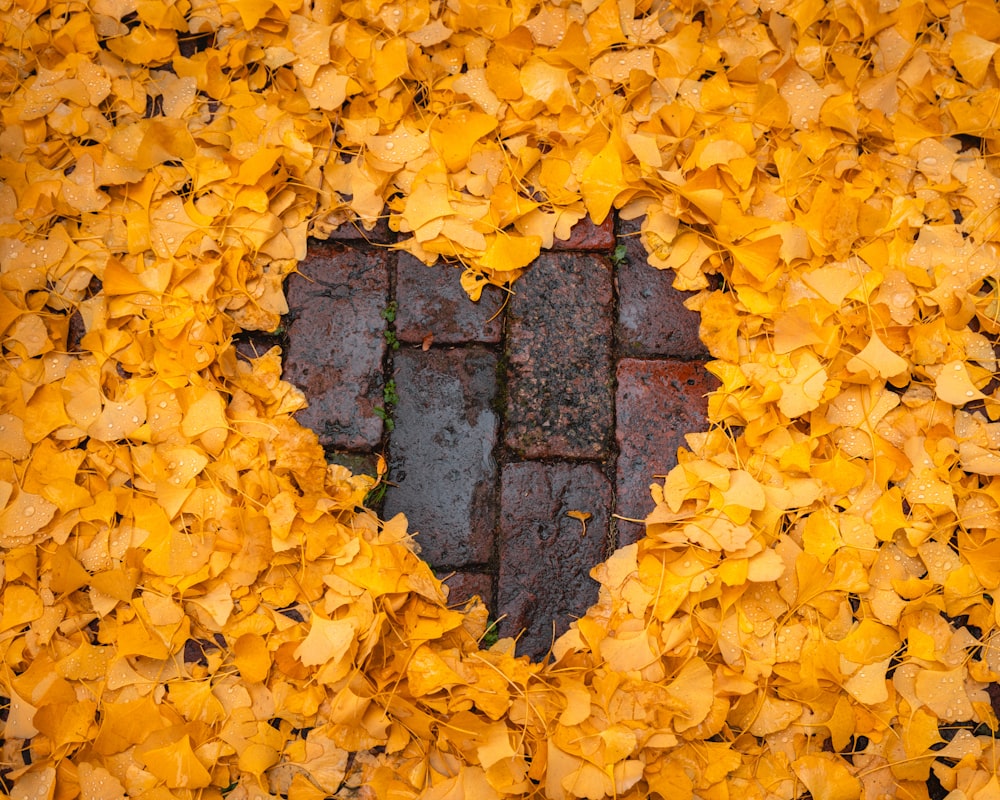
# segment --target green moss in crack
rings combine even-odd
[[[381,406],[377,406],[372,409],[378,417],[382,419],[388,432],[394,432],[395,424],[390,411]]]
[[[390,379],[383,388],[383,406],[377,406],[373,409],[376,415],[380,417],[384,422],[388,433],[394,431],[395,426],[393,415],[395,408],[399,401],[399,397],[397,391],[395,381]]]
[[[383,398],[386,408],[393,408],[398,404],[399,400],[396,385],[394,380],[390,379],[385,385],[383,389]]]
[[[491,620],[482,637],[481,642],[484,648],[489,649],[499,641],[498,620]]]
[[[627,247],[623,244],[620,243],[615,246],[611,256],[611,262],[615,267],[619,267],[626,263],[627,263]]]

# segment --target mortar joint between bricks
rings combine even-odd
[[[385,326],[383,330],[383,335],[388,349],[393,351],[398,350],[400,346],[400,342],[398,338],[395,323],[398,310],[398,301],[395,299],[389,299],[386,304],[380,315],[385,322]]]
[[[384,322],[382,335],[386,343],[382,361],[381,386],[383,401],[382,411],[383,427],[380,449],[388,469],[391,469],[391,436],[394,429],[393,410],[398,398],[395,392],[394,371],[394,354],[399,345],[392,347],[386,332],[390,330],[395,341],[395,316],[398,309],[397,293],[396,295],[398,260],[395,253],[386,249],[382,249],[383,257],[389,260],[386,266],[387,288],[384,307],[380,315]],[[387,390],[391,385],[394,401],[392,409],[387,408]],[[391,481],[391,475],[387,472],[382,480]],[[378,512],[380,516],[383,509],[379,508]]]
[[[620,454],[618,445],[617,380],[618,361],[622,358],[618,334],[620,314],[620,299],[618,283],[618,272],[620,267],[627,263],[626,245],[621,241],[622,231],[622,221],[619,215],[615,212],[614,231],[614,243],[608,259],[612,274],[611,286],[612,296],[611,355],[610,381],[611,423],[612,427],[607,445],[608,458],[604,465],[604,472],[612,488],[607,538],[605,542],[603,557],[606,561],[620,545],[617,520],[615,516],[618,506],[618,461]]]
[[[500,578],[500,561],[501,529],[503,513],[501,502],[502,483],[501,478],[505,465],[511,461],[511,454],[506,445],[507,412],[509,395],[508,375],[509,363],[509,295],[500,310],[500,338],[496,345],[497,359],[494,405],[497,421],[497,438],[492,453],[492,457],[496,466],[494,480],[494,495],[497,506],[492,539],[492,549],[488,567],[493,577],[489,607],[490,630],[495,634],[499,620]]]

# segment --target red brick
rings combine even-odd
[[[500,636],[516,636],[522,633],[516,652],[536,656],[546,653],[555,636],[564,633],[572,619],[582,616],[597,598],[598,585],[589,575],[590,570],[601,561],[606,550],[610,517],[611,485],[594,464],[550,464],[524,462],[505,465],[501,474],[500,563],[497,596]],[[580,520],[566,516],[572,509],[590,513],[585,536]]]
[[[401,348],[394,357],[394,379],[398,402],[394,416],[395,426],[390,438],[389,481],[384,508],[386,518],[402,512],[406,513],[426,561],[436,568],[455,568],[488,562],[492,555],[496,514],[496,467],[491,455],[497,439],[498,421],[492,406],[496,393],[497,356],[480,346],[460,349],[422,351],[416,348]]]
[[[610,213],[601,225],[595,225],[588,216],[581,220],[571,229],[569,238],[566,240],[554,239],[552,249],[558,251],[572,250],[595,251],[611,251],[615,244],[615,215]]]
[[[407,253],[400,253],[397,265],[397,306],[395,324],[397,338],[402,342],[421,343],[430,335],[436,344],[450,344],[472,342],[498,343],[502,333],[502,308],[505,295],[498,287],[485,286],[481,299],[474,304],[462,288],[460,281],[461,270],[445,264],[439,264],[429,267]]]
[[[506,445],[524,458],[604,458],[607,452],[612,426],[612,286],[610,265],[600,257],[585,254],[555,253],[542,255],[516,285],[508,309],[508,389],[505,436]]]
[[[305,392],[311,406],[296,415],[299,421],[316,431],[326,449],[371,450],[379,445],[384,423],[375,410],[382,402],[382,366],[386,345],[384,337],[385,321],[381,315],[387,303],[389,285],[388,266],[392,255],[333,242],[314,242],[296,274],[289,278],[286,288],[290,310],[288,330],[289,341],[284,376]]]
[[[487,607],[492,607],[493,583],[493,576],[484,573],[468,572],[459,571],[439,576],[449,588],[448,605],[452,607],[462,607],[474,596],[478,596]]]
[[[676,463],[677,448],[685,445],[684,434],[706,430],[707,404],[706,394],[717,387],[717,380],[707,373],[702,362],[623,359],[618,364],[616,406],[617,419],[616,436],[619,450],[616,481],[616,515],[642,520],[654,507],[648,489],[656,477],[665,475]],[[643,525],[620,520],[617,524],[619,546],[633,542],[644,535]]]
[[[657,355],[691,359],[707,357],[707,351],[699,338],[699,314],[684,307],[684,301],[692,295],[673,289],[674,272],[667,270],[660,270],[647,264],[647,255],[639,236],[640,220],[622,221],[619,241],[625,246],[625,259],[617,265],[615,278],[619,299],[619,309],[616,332],[620,352],[624,355],[641,356]]]

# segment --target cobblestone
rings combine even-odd
[[[598,256],[563,253],[543,254],[518,283],[508,309],[508,388],[506,445],[524,458],[606,458],[612,423],[612,276],[608,262]]]
[[[391,254],[362,249],[335,242],[316,242],[310,244],[308,257],[287,281],[286,290],[289,306],[294,312],[288,328],[289,345],[284,377],[304,391],[311,405],[296,415],[299,421],[316,432],[325,449],[371,450],[380,443],[384,424],[375,409],[381,404],[383,387],[382,366],[386,345],[384,335],[385,321],[380,314],[386,303]]]
[[[490,574],[464,571],[460,571],[440,576],[449,589],[448,604],[452,607],[463,607],[473,596],[477,596],[489,607],[492,601],[494,579]]]
[[[430,336],[434,344],[449,344],[473,342],[499,343],[502,332],[502,292],[497,287],[486,286],[478,303],[471,302],[459,283],[459,270],[444,264],[428,267],[406,252],[398,256],[395,323],[396,335],[400,341],[421,344]]]
[[[554,239],[552,250],[557,251],[572,250],[595,251],[608,251],[614,246],[615,240],[614,224],[615,220],[614,215],[609,215],[601,225],[595,225],[589,218],[585,218],[572,227],[568,240]]]
[[[581,616],[597,597],[597,584],[589,575],[590,570],[601,561],[608,537],[612,488],[602,472],[593,464],[549,464],[526,462],[505,465],[501,477],[498,606],[497,612],[501,619],[499,627],[501,636],[516,636],[523,630],[517,652],[538,656],[547,650],[554,638],[565,631],[573,618]],[[567,516],[569,510],[592,514],[585,528],[580,520]]]
[[[644,356],[659,355],[690,359],[707,359],[707,352],[699,338],[699,318],[697,313],[686,308],[683,302],[691,295],[672,289],[673,271],[656,269],[647,264],[646,255],[640,239],[638,221],[621,222],[620,241],[625,249],[625,257],[617,266],[616,283],[619,299],[619,310],[616,333],[621,355]]]
[[[235,344],[244,358],[287,343],[285,377],[303,389],[312,404],[298,418],[318,433],[328,459],[360,473],[375,474],[379,452],[390,464],[384,496],[372,499],[383,519],[405,512],[423,556],[450,587],[449,603],[456,608],[478,594],[499,619],[499,635],[521,635],[517,651],[537,656],[597,599],[597,585],[588,575],[615,541],[625,545],[643,536],[643,525],[611,517],[644,518],[652,508],[648,485],[672,467],[685,433],[704,429],[706,396],[716,383],[703,367],[708,355],[698,339],[698,315],[683,308],[684,295],[671,288],[672,274],[649,267],[638,236],[639,222],[617,223],[611,218],[599,227],[585,221],[534,263],[510,294],[488,286],[479,305],[470,302],[460,287],[458,270],[443,264],[428,268],[407,254],[372,244],[396,239],[383,223],[373,235],[353,229],[337,231],[330,241],[310,243],[309,256],[286,286],[291,311],[283,331],[242,335]],[[591,514],[585,525],[566,514],[574,510]]]
[[[616,515],[641,520],[654,508],[648,488],[655,478],[664,475],[676,464],[676,450],[685,444],[683,434],[704,429],[708,405],[704,395],[716,387],[716,381],[705,371],[703,363],[672,360],[648,360],[624,359],[618,364],[616,404],[617,415],[616,436],[619,449],[616,482]],[[634,542],[644,534],[642,524],[618,520],[618,545]]]
[[[388,480],[384,512],[387,518],[404,511],[410,522],[410,532],[417,532],[424,559],[437,568],[486,563],[491,558],[496,514],[496,467],[492,453],[497,440],[498,420],[492,407],[496,390],[496,355],[480,347],[448,350],[403,348],[396,352],[394,378],[398,401],[391,441]]]

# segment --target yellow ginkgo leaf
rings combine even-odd
[[[772,285],[776,279],[779,255],[783,242],[781,236],[772,236],[756,241],[730,245],[729,249],[738,268],[742,270],[763,286]]]
[[[252,742],[242,749],[239,755],[238,764],[239,768],[259,779],[268,769],[278,763],[280,756],[276,749],[262,743]]]
[[[992,41],[982,38],[971,30],[964,30],[956,33],[949,49],[949,53],[959,71],[965,79],[975,87],[980,87],[985,79],[987,72],[1000,45]]]
[[[16,460],[21,460],[27,457],[31,451],[31,445],[24,433],[24,423],[21,418],[12,414],[0,414],[0,452]]]
[[[206,389],[191,391],[189,403],[181,423],[180,429],[184,436],[190,439],[199,438],[209,453],[218,454],[224,445],[229,433],[228,428],[229,423],[225,411],[225,402],[219,393]]]
[[[815,356],[808,352],[803,352],[793,357],[794,375],[781,385],[781,395],[778,406],[784,415],[794,418],[814,409],[818,406],[826,388],[827,374],[826,370]]]
[[[95,718],[96,702],[87,700],[80,700],[68,703],[63,700],[41,705],[33,720],[40,733],[55,746],[64,746],[81,743],[92,739],[97,729]]]
[[[706,663],[701,658],[695,658],[685,664],[666,690],[675,703],[673,727],[678,732],[683,732],[701,723],[710,712],[714,698],[714,682],[712,672]]]
[[[439,153],[448,169],[454,172],[464,167],[471,157],[474,144],[496,129],[498,123],[496,117],[483,113],[461,110],[457,110],[448,116],[436,121],[430,128],[430,141],[435,150]]]
[[[823,563],[827,563],[844,544],[839,528],[836,515],[830,509],[818,509],[806,518],[802,527],[802,542],[804,551],[815,556]]]
[[[867,345],[847,362],[847,369],[852,372],[859,373],[863,372],[871,379],[880,377],[885,380],[897,377],[906,372],[909,368],[908,362],[897,354],[891,351],[882,341],[877,334],[873,333]]]
[[[9,546],[27,541],[49,523],[58,511],[57,506],[43,497],[20,490],[0,513],[0,541]],[[0,489],[5,488],[0,484]]]
[[[243,26],[248,30],[253,30],[274,6],[273,0],[250,0],[246,3],[242,2],[229,3],[225,3],[224,6],[235,11],[239,14]]]
[[[974,401],[985,399],[985,395],[977,389],[970,378],[966,364],[960,361],[952,361],[943,365],[935,380],[935,392],[940,399],[955,406],[962,406]]]
[[[123,800],[127,796],[125,788],[117,778],[104,767],[86,762],[82,762],[78,769],[78,777],[82,794],[95,800]]]
[[[621,146],[617,135],[612,134],[599,152],[592,158],[583,171],[581,181],[583,196],[589,215],[597,225],[604,221],[616,199],[626,189],[620,151]]]
[[[889,690],[886,676],[891,660],[887,658],[881,661],[877,661],[861,666],[844,681],[844,689],[858,702],[868,705],[876,705],[889,699]]]
[[[802,756],[794,761],[792,765],[796,775],[802,782],[815,800],[858,800],[861,796],[861,783],[849,770],[845,763],[832,754],[818,753]]]
[[[968,677],[967,670],[964,665],[950,670],[932,669],[921,669],[917,672],[914,687],[917,697],[930,708],[939,719],[946,722],[953,722],[972,717],[974,713],[970,691],[975,692],[974,685]]]
[[[324,800],[328,797],[328,793],[316,785],[307,777],[302,773],[296,773],[288,790],[288,800]]]
[[[408,69],[407,46],[407,40],[402,37],[395,37],[386,41],[372,53],[371,65],[374,77],[374,84],[376,91],[380,91],[407,74]]]
[[[487,236],[488,246],[482,256],[478,261],[482,267],[501,273],[509,273],[524,268],[538,256],[541,246],[541,239],[536,236],[520,236],[503,232]]]
[[[244,678],[250,682],[259,683],[265,680],[270,670],[271,660],[265,640],[257,633],[246,633],[238,638],[233,647],[234,659],[237,667]]]
[[[419,182],[406,202],[406,206],[402,216],[405,226],[402,230],[414,232],[419,240],[431,239],[439,233],[442,219],[455,213],[446,183],[435,178]],[[438,223],[436,227],[432,227],[431,223]]]
[[[2,615],[0,619],[0,630],[7,631],[13,628],[17,628],[40,617],[44,610],[43,602],[36,591],[28,586],[17,584],[9,584],[3,589],[2,600],[3,604]]]
[[[306,666],[322,665],[332,660],[340,660],[347,655],[357,629],[356,621],[350,620],[329,620],[314,614],[310,623],[309,633],[295,651],[295,657]]]
[[[895,629],[870,619],[864,619],[853,628],[851,632],[836,644],[836,649],[846,658],[856,664],[870,664],[887,659],[894,654],[900,645],[900,637]]]
[[[184,734],[179,740],[162,746],[146,750],[137,756],[148,771],[162,781],[167,788],[198,789],[211,785],[211,777],[205,766],[198,758],[193,749],[189,734]]]

